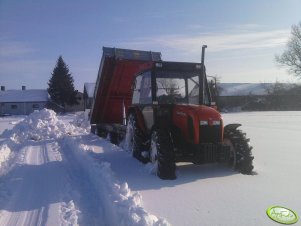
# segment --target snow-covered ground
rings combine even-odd
[[[89,133],[83,127],[88,127],[79,117],[71,124],[72,116],[58,117],[50,112],[46,111],[26,119],[12,129],[13,124],[21,119],[12,117],[0,118],[0,133],[7,127],[13,130],[3,132],[0,142],[0,225],[169,225],[278,225],[267,217],[265,210],[272,205],[281,205],[292,209],[301,215],[301,182],[299,174],[301,170],[301,146],[299,140],[301,136],[301,112],[260,112],[223,114],[225,124],[236,122],[243,124],[242,128],[251,140],[254,155],[255,175],[242,175],[220,165],[209,165],[177,164],[177,179],[172,181],[161,180],[150,172],[151,165],[144,165],[131,157],[129,153],[105,140]],[[81,129],[75,125],[82,125]]]
[[[72,124],[70,116],[57,117],[53,111],[45,110],[34,113],[25,118],[9,130],[5,130],[1,135],[2,139],[0,145],[0,225],[34,226],[39,225],[85,225],[89,226],[102,225],[170,225],[164,218],[158,218],[145,210],[142,205],[141,195],[131,191],[126,182],[119,183],[110,167],[110,163],[106,162],[92,152],[94,148],[88,143],[96,141],[105,146],[109,145],[114,153],[115,147],[93,135],[89,134],[85,127],[88,126],[81,120],[75,120]],[[16,123],[16,118],[7,118],[1,121],[5,127]],[[74,124],[81,126],[77,128]]]

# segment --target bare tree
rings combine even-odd
[[[279,65],[284,66],[288,68],[288,72],[292,74],[301,79],[301,23],[300,21],[298,25],[293,25],[291,29],[291,36],[288,42],[285,50],[280,56],[278,55],[275,56],[276,61]]]
[[[169,79],[165,78],[166,79],[158,79],[158,83],[160,83],[162,87],[162,89],[164,89],[168,95],[175,95],[179,94],[179,90],[180,88],[178,83],[177,80],[173,79]]]

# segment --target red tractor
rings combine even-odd
[[[115,142],[125,133],[124,148],[131,151],[133,156],[144,163],[153,162],[157,175],[162,179],[175,179],[176,162],[191,162],[196,164],[219,163],[227,164],[232,168],[244,174],[251,174],[253,167],[253,157],[251,152],[252,148],[245,134],[238,128],[241,124],[232,124],[224,126],[221,114],[217,110],[212,100],[204,66],[205,46],[202,47],[202,63],[167,62],[160,60],[153,61],[134,75],[130,95],[133,95],[125,103],[124,98],[121,102],[123,107],[123,119],[127,116],[126,125],[117,127],[111,123],[97,123],[98,130],[105,134],[110,133]],[[121,133],[123,127],[125,132]]]

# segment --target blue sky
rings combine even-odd
[[[218,76],[222,82],[256,82],[295,81],[292,75],[287,74],[285,70],[277,66],[274,60],[274,56],[282,52],[289,37],[291,25],[296,24],[301,21],[301,0],[229,0],[225,1],[209,0],[164,1],[160,0],[146,1],[138,1],[68,0],[21,0],[0,0],[0,85],[4,85],[8,89],[19,89],[23,84],[30,88],[47,88],[47,84],[58,57],[62,55],[74,78],[76,88],[82,92],[84,82],[95,82],[101,57],[103,46],[158,51],[162,53],[163,60],[176,61],[197,62],[201,61],[201,46],[207,43],[206,60],[207,74]]]

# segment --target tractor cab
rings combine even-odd
[[[198,63],[166,62],[156,62],[152,68],[137,75],[134,82],[133,91],[132,106],[138,108],[141,113],[141,127],[146,129],[142,132],[150,134],[155,124],[159,125],[168,129],[173,128],[179,132],[187,142],[197,144],[208,141],[199,135],[200,131],[200,121],[203,127],[210,126],[211,131],[209,135],[211,137],[210,142],[222,142],[222,120],[220,115],[211,105],[211,96],[205,73],[202,73],[202,65]],[[202,80],[203,84],[199,85]],[[213,133],[212,128],[215,128]]]
[[[200,76],[202,67],[201,64],[193,63],[171,62],[155,62],[153,68],[139,74],[136,78],[134,82],[132,103],[135,104],[188,104],[199,105],[200,103],[203,105],[210,106],[212,102],[209,88],[206,78],[204,81],[204,85],[202,89],[202,101],[200,101]]]

